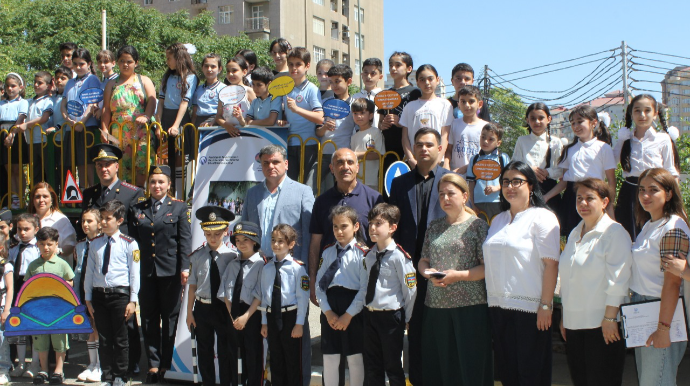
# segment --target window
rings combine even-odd
[[[684,95],[690,95],[690,89],[684,89],[683,92]],[[676,92],[678,91],[676,90],[675,90]]]
[[[359,12],[357,12],[357,8],[355,5],[354,10],[354,20],[357,21],[361,20],[362,23],[364,23],[364,10],[363,8],[359,8]]]
[[[332,11],[337,12],[337,0],[331,0],[330,3],[330,7]]]
[[[152,4],[152,0],[145,0],[144,3],[144,5],[150,5]]]
[[[331,25],[331,38],[334,40],[338,40],[339,38],[339,26],[338,22],[333,22],[332,20]]]
[[[324,0],[313,0],[313,3],[320,5],[322,5],[323,7],[324,3]]]
[[[690,108],[686,107],[683,108],[683,113],[690,113]]]
[[[317,63],[321,60],[325,59],[325,48],[314,46],[314,62]]]
[[[335,63],[339,63],[339,51],[337,50],[331,50],[331,60]]]
[[[354,74],[356,75],[360,75],[361,71],[361,61],[358,59],[356,59],[355,62]]]
[[[319,19],[321,18],[314,17],[313,20],[313,32],[316,34],[321,35],[325,35],[325,23],[324,19]]]
[[[232,18],[234,9],[234,5],[228,5],[224,6],[219,6],[219,24],[229,24],[232,22]]]
[[[361,44],[361,48],[363,49],[365,48],[365,44],[364,35],[359,36],[361,35],[359,33],[355,33],[355,47],[358,48],[360,47],[360,42]]]

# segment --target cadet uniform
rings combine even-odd
[[[130,302],[137,303],[140,284],[140,252],[137,242],[132,238],[117,231],[112,236],[102,235],[96,238],[90,243],[84,288],[86,301],[91,301],[94,312],[94,317],[99,337],[99,353],[104,379],[111,373],[114,382],[118,379],[124,380],[128,368],[129,348],[127,323],[125,319],[125,309]],[[135,319],[137,315],[131,315],[129,319]]]
[[[176,328],[180,308],[182,288],[181,272],[189,272],[189,255],[191,251],[191,235],[189,209],[185,202],[165,196],[159,201],[151,197],[144,201],[132,205],[129,209],[128,222],[128,234],[136,239],[140,246],[143,259],[141,263],[141,290],[140,303],[142,326],[149,368],[160,368],[162,372],[160,376],[164,376],[164,371],[171,368]],[[158,166],[152,165],[148,175],[164,174],[172,181],[169,167],[165,165]],[[156,383],[159,374],[148,372],[145,383]]]
[[[268,261],[261,253],[257,252],[247,259],[243,259],[239,256],[230,262],[225,270],[221,287],[218,293],[218,298],[231,303],[230,315],[233,321],[246,313],[254,301],[261,302],[261,293],[260,280],[263,267]],[[261,334],[261,312],[254,312],[247,321],[243,330],[236,330],[231,321],[229,326],[230,372],[233,380],[237,380],[238,366],[238,350],[239,348],[243,366],[241,385],[258,386],[263,385],[263,338]],[[261,230],[257,224],[250,222],[240,222],[234,226],[231,241],[235,245],[235,235],[241,235],[255,242],[259,248],[261,244]]]
[[[262,324],[267,324],[272,385],[279,386],[289,385],[294,386],[302,386],[303,382],[302,365],[302,338],[291,338],[291,332],[295,325],[304,325],[309,303],[309,279],[303,263],[289,254],[279,262],[276,257],[264,266],[261,278],[262,303],[261,301]],[[280,299],[276,298],[274,303],[274,296],[280,294]]]
[[[237,254],[222,242],[217,251],[212,250],[206,242],[190,255],[190,274],[188,280],[192,297],[191,286],[195,286],[194,291],[193,315],[196,326],[195,330],[196,334],[199,369],[204,386],[215,386],[214,341],[214,334],[217,338],[217,351],[218,357],[220,386],[227,386],[231,384],[231,374],[228,364],[230,360],[228,342],[228,333],[229,315],[224,302],[217,297],[221,284],[221,274],[226,268],[230,261],[236,258]],[[227,228],[230,221],[234,220],[234,214],[225,208],[214,206],[206,206],[197,210],[195,215],[201,222],[201,229],[206,230],[221,230]]]
[[[364,264],[368,275],[365,300],[364,321],[364,345],[365,385],[377,386],[385,384],[385,375],[388,375],[390,386],[405,386],[406,382],[401,360],[405,327],[411,318],[416,296],[416,275],[411,257],[398,245],[392,242],[384,250],[379,252],[377,244],[365,255]]]

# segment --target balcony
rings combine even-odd
[[[191,4],[194,5],[204,5],[206,4],[208,0],[191,0]]]
[[[253,17],[251,18],[246,18],[244,27],[247,34],[251,39],[268,40],[270,33],[270,23],[268,17]]]

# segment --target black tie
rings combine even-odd
[[[80,293],[83,290],[85,281],[85,277],[87,268],[88,255],[89,253],[90,241],[87,240],[86,243],[84,255],[82,259],[82,266],[80,276],[80,289],[79,287]],[[81,300],[84,301],[84,299]]]
[[[15,289],[19,289],[23,283],[23,276],[20,276],[21,265],[23,258],[23,253],[29,244],[21,243],[19,246],[19,250],[15,260],[14,276],[15,282]]]
[[[112,239],[113,238],[109,237],[107,239],[107,243],[105,248],[103,261],[102,272],[103,275],[106,275],[108,271],[109,261],[110,261],[111,245],[110,246]]]
[[[219,268],[216,259],[219,254],[217,251],[210,251],[211,261],[211,275],[210,279],[211,289],[211,294],[212,304],[218,308],[219,304],[224,307],[223,303],[217,298],[218,291],[220,287],[221,280]]]
[[[383,257],[387,251],[376,252],[376,257],[377,261],[372,267],[370,272],[365,301],[365,305],[367,305],[373,301],[375,293],[377,283],[380,271],[381,263]]]
[[[279,331],[282,331],[283,326],[282,317],[282,307],[281,302],[282,298],[281,283],[280,269],[286,260],[281,261],[275,261],[275,276],[273,289],[272,293],[271,310],[271,314]]]
[[[241,300],[240,301],[240,297],[242,289],[243,281],[243,267],[247,262],[249,260],[240,260],[240,268],[236,279],[232,296],[232,304],[231,311],[232,309],[231,316],[236,319],[240,314],[240,309],[239,305]]]
[[[156,215],[156,214],[160,209],[162,203],[160,201],[156,201],[153,208],[153,214]]]
[[[110,189],[107,187],[103,189],[101,196],[101,201],[104,202],[108,193],[109,193]]]
[[[342,264],[342,258],[346,252],[350,249],[350,244],[346,248],[342,248],[337,244],[337,256],[335,260],[331,264],[326,271],[319,282],[320,289],[325,292],[333,281],[335,275],[340,268]]]

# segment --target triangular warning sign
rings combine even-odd
[[[61,198],[61,204],[72,204],[81,203],[83,200],[82,192],[80,190],[70,170],[67,170],[67,174],[65,183]]]

